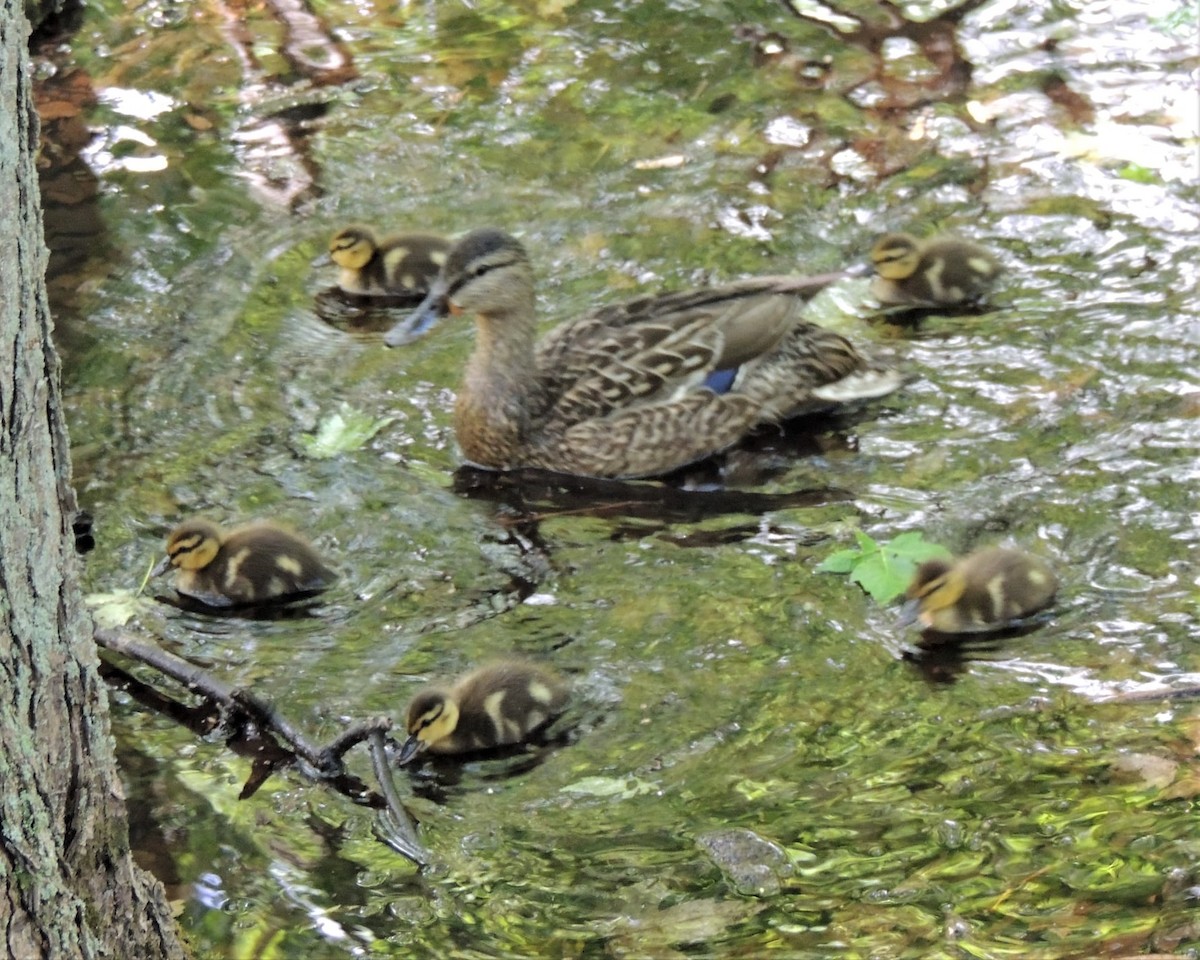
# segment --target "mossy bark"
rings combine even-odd
[[[38,122],[32,106],[25,9],[11,0],[0,0],[0,236],[7,238],[0,265],[0,672],[0,954],[27,960],[42,957],[172,958],[185,956],[161,886],[131,862],[122,791],[116,769],[105,692],[99,678],[90,620],[82,601],[71,526],[75,505],[55,353],[44,283],[45,252],[34,162]]]

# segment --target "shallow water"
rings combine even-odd
[[[772,4],[550,3],[400,5],[329,3],[319,9],[329,40],[290,54],[273,10],[97,3],[68,48],[50,48],[44,74],[89,76],[95,197],[48,213],[60,270],[53,280],[80,500],[97,518],[88,589],[134,587],[180,515],[277,516],[308,532],[344,573],[313,617],[280,621],[213,620],[156,606],[130,626],[279,703],[315,739],[332,737],[348,719],[399,711],[418,684],[513,650],[548,659],[574,679],[576,739],[533,765],[472,763],[455,783],[415,782],[424,839],[439,863],[420,874],[373,837],[371,812],[286,774],[239,803],[249,764],[116,696],[115,723],[137,807],[135,846],[152,850],[199,951],[231,956],[790,956],[1062,958],[1159,952],[1200,957],[1194,820],[1195,708],[1191,699],[1106,702],[1115,695],[1200,686],[1195,517],[1198,323],[1195,27],[1147,19],[1141,4],[1046,8],[991,2],[964,18],[954,50],[893,37],[875,55]],[[818,314],[896,353],[917,377],[903,392],[854,416],[803,423],[730,460],[725,491],[606,490],[459,481],[448,408],[472,335],[451,322],[405,350],[385,351],[377,335],[323,322],[331,269],[315,263],[333,229],[355,220],[456,232],[490,222],[518,232],[534,256],[546,321],[633,293],[758,272],[822,272],[859,258],[884,229],[951,229],[988,243],[1009,269],[987,312],[900,325],[836,315],[862,291],[849,283]],[[879,541],[912,529],[957,551],[1004,539],[1052,557],[1064,587],[1046,626],[986,649],[914,664],[894,618],[841,577],[813,572],[858,526]],[[302,439],[342,403],[394,421],[363,449],[326,461],[306,457]],[[703,840],[720,830],[754,831],[757,894]],[[1173,785],[1120,773],[1128,755],[1173,763]]]

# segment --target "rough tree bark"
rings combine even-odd
[[[0,887],[0,954],[18,959],[107,957],[149,959],[185,956],[161,886],[132,863],[121,788],[116,769],[105,692],[99,679],[90,621],[82,603],[71,525],[75,500],[70,484],[69,454],[43,277],[46,260],[34,162],[38,123],[32,105],[26,23],[22,4],[0,0],[0,237],[5,239],[0,255]]]

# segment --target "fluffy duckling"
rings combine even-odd
[[[422,233],[406,233],[378,240],[371,229],[363,226],[349,226],[338,231],[331,239],[329,247],[330,258],[339,268],[338,286],[346,294],[372,296],[424,296],[445,261],[450,245],[449,241],[438,235]]]
[[[907,592],[909,600],[902,615],[901,626],[917,620],[927,629],[946,634],[987,632],[1001,629],[1048,606],[1054,598],[1058,585],[1056,576],[1041,558],[1003,547],[993,547],[980,550],[956,561],[931,560],[920,565]]]
[[[409,736],[399,753],[399,764],[407,763],[420,753],[457,754],[491,749],[523,742],[563,711],[569,698],[567,681],[551,669],[525,660],[502,660],[483,666],[460,677],[450,686],[430,685],[417,692],[407,707],[406,726]]]
[[[204,518],[193,518],[183,522],[172,531],[167,540],[167,555],[152,572],[157,576],[174,567],[176,571],[174,585],[177,592],[212,607],[224,608],[262,604],[283,603],[310,597],[328,588],[336,579],[336,574],[328,568],[311,545],[295,534],[266,521],[251,523],[226,531]]]
[[[931,307],[963,305],[981,299],[1002,271],[1001,265],[992,254],[978,245],[961,239],[941,235],[922,242],[907,233],[889,233],[880,238],[870,250],[870,260],[877,274],[870,285],[871,294],[885,306]]]

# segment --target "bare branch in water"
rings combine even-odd
[[[327,785],[357,803],[381,810],[382,825],[376,829],[381,840],[421,867],[432,859],[418,839],[416,825],[405,808],[394,783],[386,751],[386,733],[393,725],[389,717],[378,717],[353,724],[323,747],[306,738],[273,704],[248,690],[228,685],[201,668],[150,643],[113,629],[96,629],[94,636],[99,646],[139,662],[186,687],[187,691],[205,698],[199,705],[185,705],[143,682],[115,664],[103,659],[101,673],[109,683],[124,688],[142,704],[165,714],[204,737],[221,728],[228,747],[252,760],[252,770],[240,796],[245,800],[274,772],[289,765],[306,778]],[[343,758],[351,748],[367,739],[379,788],[378,792],[345,771]]]

